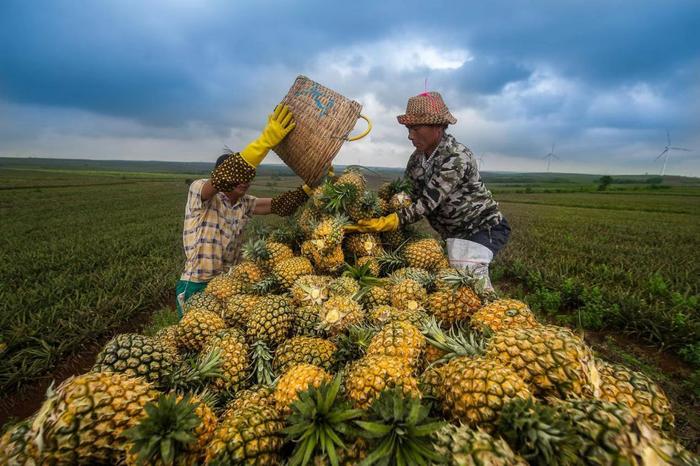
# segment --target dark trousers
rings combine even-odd
[[[510,235],[511,229],[506,219],[502,218],[501,222],[495,226],[478,231],[468,238],[467,240],[483,245],[492,251],[495,257],[499,250],[503,248],[508,241]]]

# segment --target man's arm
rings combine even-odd
[[[271,204],[272,198],[257,198],[255,207],[252,214],[259,215],[266,215],[271,214]]]
[[[212,183],[211,180],[207,180],[204,184],[201,191],[201,197],[203,201],[207,201],[211,199],[217,192]]]

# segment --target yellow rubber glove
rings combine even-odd
[[[294,118],[288,106],[278,105],[273,112],[268,118],[268,122],[261,134],[257,139],[253,141],[240,152],[241,157],[252,167],[257,167],[270,150],[272,148],[278,144],[294,129],[295,125]]]
[[[393,213],[386,216],[377,218],[359,220],[357,225],[348,225],[343,229],[347,232],[372,233],[386,232],[397,230],[401,224],[397,213]]]

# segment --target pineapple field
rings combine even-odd
[[[143,326],[156,309],[173,316],[174,288],[182,264],[181,225],[189,175],[7,171],[1,175],[0,207],[10,222],[4,238],[1,325],[0,385],[9,398],[51,371],[63,358],[97,344],[88,366],[49,389],[30,414],[7,424],[0,443],[0,464],[564,464],[698,464],[697,373],[700,362],[698,335],[698,221],[693,195],[634,197],[620,193],[505,193],[496,196],[514,229],[512,240],[492,267],[496,292],[487,291],[468,273],[450,268],[442,244],[422,225],[387,234],[347,234],[344,224],[394,211],[411,202],[410,188],[400,179],[384,184],[362,170],[349,170],[319,186],[306,204],[291,219],[266,218],[250,228],[241,263],[217,277],[186,302],[183,319]],[[298,185],[294,177],[257,178],[252,194],[271,195]],[[676,364],[672,375],[653,356],[662,353]]]

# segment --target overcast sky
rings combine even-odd
[[[666,173],[700,176],[700,0],[675,1],[448,1],[206,1],[182,0],[48,1],[2,0],[0,12],[0,156],[20,156],[179,161],[214,161],[224,145],[239,150],[258,133],[272,109],[300,73],[361,103],[375,126],[368,138],[344,144],[336,162],[404,167],[412,148],[405,129],[395,120],[405,109],[407,98],[427,90],[440,91],[458,122],[448,130],[483,159],[483,170],[546,171],[545,156],[556,143],[551,171],[610,174],[660,172],[663,163],[654,160],[667,144],[666,130],[670,131],[672,145],[695,150],[672,152]],[[273,154],[267,161],[280,162]]]

